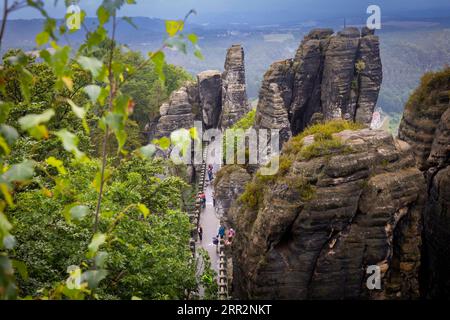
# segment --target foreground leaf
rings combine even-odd
[[[70,132],[66,129],[62,129],[61,131],[55,132],[55,134],[61,141],[65,150],[69,152],[73,153],[76,159],[79,160],[83,159],[86,155],[78,149],[78,145],[79,139],[76,135]]]
[[[106,240],[106,235],[101,233],[96,233],[93,237],[91,242],[88,247],[88,255],[87,253],[88,258],[93,258],[96,254],[99,248]]]
[[[55,111],[52,109],[47,109],[44,113],[40,114],[33,114],[27,115],[19,119],[19,123],[22,130],[28,131],[29,134],[37,139],[46,138],[48,137],[48,132],[46,127],[42,124],[47,122],[55,115]]]
[[[174,36],[179,32],[183,31],[184,27],[184,21],[182,20],[167,20],[166,23],[166,31],[170,38]]]
[[[27,160],[23,162],[22,163],[13,165],[7,172],[2,175],[3,179],[9,182],[24,182],[28,181],[32,179],[34,175],[34,168],[36,164],[35,162],[30,160]]]
[[[82,56],[77,59],[77,61],[82,67],[84,69],[91,72],[93,77],[95,78],[99,75],[101,70],[103,66],[103,63],[99,60],[98,59],[84,56]]]

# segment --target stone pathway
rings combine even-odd
[[[220,225],[220,221],[217,215],[213,206],[212,196],[213,190],[212,184],[209,184],[205,191],[207,201],[206,202],[206,208],[202,210],[200,217],[200,224],[203,229],[203,240],[198,242],[201,247],[208,251],[211,261],[211,267],[218,273],[218,255],[216,247],[213,243],[213,239],[217,234]]]
[[[217,214],[213,205],[213,200],[212,196],[213,192],[213,183],[209,181],[208,177],[206,177],[207,188],[205,188],[206,202],[206,208],[201,211],[200,218],[200,224],[203,229],[203,241],[197,243],[208,252],[211,260],[211,265],[212,269],[218,273],[219,267],[219,255],[216,247],[213,243],[213,238],[217,235],[220,224],[220,219],[218,214]],[[208,154],[207,165],[214,162],[214,171],[219,170],[220,166],[219,163],[220,163],[218,154],[212,156]],[[212,142],[209,147],[214,147],[217,145],[217,142]],[[212,145],[215,143],[216,145]]]

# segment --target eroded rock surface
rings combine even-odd
[[[439,149],[448,154],[448,133],[446,129],[448,118],[448,114],[444,116],[444,112],[448,110],[450,104],[449,99],[450,84],[446,89],[445,84],[441,87],[435,88],[420,87],[414,94],[405,108],[402,120],[399,129],[399,138],[414,146],[413,150],[416,158],[417,164],[421,170],[425,170],[434,164]],[[430,163],[428,160],[433,146],[434,150]],[[442,133],[435,134],[439,126]]]
[[[354,28],[347,28],[340,32],[335,36],[331,37],[325,54],[323,77],[321,89],[322,111],[326,119],[343,118],[346,112],[354,117],[356,110],[356,105],[357,97],[356,86],[352,83],[356,75],[356,61],[358,53],[360,38],[360,33],[358,29]]]
[[[195,83],[189,82],[171,95],[168,102],[164,103],[160,108],[160,118],[156,120],[157,124],[156,128],[151,130],[149,136],[154,137],[168,136],[173,131],[181,128],[185,128],[194,121],[201,121],[205,129],[216,128],[227,128],[231,126],[249,111],[249,104],[247,99],[245,74],[244,55],[244,49],[239,45],[233,45],[227,52],[225,64],[225,70],[223,73],[217,70],[209,70],[199,73]]]
[[[399,137],[410,144],[414,153],[417,165],[424,173],[428,182],[428,198],[423,215],[424,225],[424,239],[422,281],[422,289],[424,297],[435,298],[441,298],[450,296],[450,165],[450,67],[433,74],[428,74],[423,77],[421,85],[415,91],[406,105],[399,131]]]
[[[234,297],[256,299],[282,299],[413,298],[419,296],[418,270],[420,265],[421,217],[426,191],[426,184],[423,175],[415,166],[415,160],[407,143],[395,140],[387,132],[365,129],[357,131],[344,131],[334,135],[344,142],[342,150],[307,160],[298,155],[290,154],[293,161],[284,175],[265,182],[259,195],[262,199],[255,208],[242,203],[236,203],[231,210],[235,211],[237,235],[233,245],[234,273]],[[368,290],[366,286],[366,268],[372,264],[380,267],[383,286],[382,290]],[[315,140],[311,136],[304,139],[305,146]],[[305,194],[306,184],[312,193],[308,198]]]
[[[356,121],[367,124],[371,122],[382,80],[382,66],[380,57],[379,38],[364,28],[361,33],[357,28],[347,28],[336,34],[330,29],[314,29],[305,37],[298,49],[294,59],[274,63],[267,72],[264,78],[258,104],[256,126],[260,128],[278,129],[280,123],[289,123],[291,134],[296,135],[311,123],[312,115],[322,113],[325,120],[340,118]],[[286,112],[281,115],[278,100],[272,89],[272,83],[276,84]],[[272,118],[274,123],[269,122],[272,114]]]
[[[236,165],[229,165],[222,168],[216,178],[214,183],[215,189],[215,194],[217,206],[223,214],[224,220],[223,222],[229,227],[235,228],[235,217],[230,215],[230,209],[233,204],[243,192],[246,184],[251,180],[251,175],[242,166]]]
[[[222,103],[221,128],[225,129],[230,127],[249,111],[246,89],[245,67],[244,58],[244,51],[241,45],[233,45],[227,52],[225,64],[225,70],[222,76]]]
[[[170,97],[168,103],[163,104],[160,108],[160,118],[156,127],[154,136],[158,138],[165,136],[169,136],[174,131],[183,128],[188,129],[194,126],[194,120],[193,105],[189,93],[191,90],[192,84],[181,88],[173,92]]]
[[[217,70],[208,70],[210,71],[205,71],[197,75],[199,91],[199,98],[201,105],[202,115],[202,119],[204,124],[207,129],[212,128],[217,128],[219,124],[219,121],[222,110],[222,83],[221,72]]]
[[[290,125],[288,112],[290,104],[292,100],[292,87],[294,74],[292,68],[292,60],[287,60],[274,63],[265,74],[260,93],[259,98],[255,123],[255,129],[271,129],[280,130],[280,141],[283,142],[287,141],[292,135]]]

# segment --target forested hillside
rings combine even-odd
[[[0,76],[0,299],[184,299],[198,296],[200,284],[206,289],[208,284],[198,272],[197,263],[189,248],[191,226],[186,210],[192,203],[194,190],[184,167],[180,167],[167,160],[152,157],[154,148],[141,133],[145,124],[158,113],[161,102],[192,77],[182,69],[166,63],[163,48],[174,44],[166,43],[145,57],[139,52],[134,52],[114,39],[119,23],[117,11],[132,1],[105,1],[97,11],[97,23],[86,35],[85,41],[78,49],[58,43],[68,30],[47,16],[40,2],[31,2],[46,18],[43,31],[37,35],[35,46],[41,49],[31,55],[19,50],[10,50],[4,55]],[[195,47],[197,39],[194,33],[185,38],[181,33],[185,20],[166,22],[168,41],[176,38],[176,45],[187,46],[188,39]],[[107,22],[113,27],[109,34],[104,27]],[[120,19],[123,25],[131,21]]]
[[[403,112],[403,108],[414,88],[416,88],[422,75],[427,72],[440,69],[450,62],[450,28],[429,28],[410,30],[405,30],[384,32],[380,34],[381,40],[381,52],[384,74],[382,87],[378,104],[384,111],[399,113]]]

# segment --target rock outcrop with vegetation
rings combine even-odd
[[[439,72],[426,74],[422,79],[421,83],[407,103],[399,131],[399,137],[410,144],[414,153],[417,165],[424,173],[428,183],[428,198],[423,215],[424,223],[423,276],[422,280],[423,288],[423,294],[428,297],[447,297],[450,293],[450,277],[448,273],[450,266],[449,244],[450,240],[450,143],[450,68],[447,68]]]
[[[271,299],[412,298],[419,296],[418,270],[420,265],[421,226],[421,215],[426,187],[425,179],[416,167],[413,155],[407,143],[396,140],[386,132],[361,129],[359,125],[340,120],[310,127],[300,135],[293,138],[286,144],[281,155],[279,172],[274,176],[255,175],[238,201],[234,203],[229,215],[235,217],[237,236],[233,244],[234,274],[234,296],[238,298]],[[383,284],[382,290],[368,290],[366,286],[366,267],[376,265],[380,267]]]

